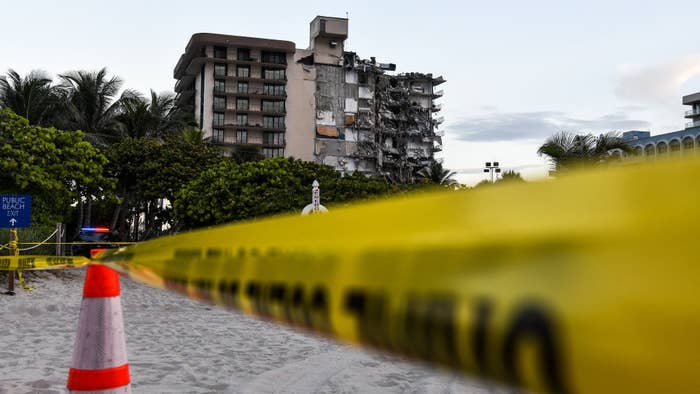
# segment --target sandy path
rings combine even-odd
[[[229,311],[198,303],[175,294],[159,291],[122,278],[122,298],[133,391],[137,393],[167,392],[176,393],[240,392],[261,393],[398,393],[492,393],[494,389],[484,384],[382,355],[363,351]],[[29,282],[36,287],[32,294],[21,291],[14,297],[0,296],[0,393],[49,393],[64,392],[78,317],[84,273],[83,269],[60,272],[41,272],[30,275]],[[0,273],[0,289],[5,290],[5,279]]]

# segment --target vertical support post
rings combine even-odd
[[[13,228],[14,229],[10,229],[9,244],[9,256],[19,256],[18,243],[18,237],[17,230]],[[8,271],[8,289],[5,295],[15,295],[14,289],[15,285],[14,286],[15,278],[15,271]]]
[[[63,224],[61,223],[57,223],[56,226],[56,256],[63,256],[63,250],[62,252],[63,247],[62,240],[63,228]]]

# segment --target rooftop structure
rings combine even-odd
[[[682,97],[682,104],[692,106],[691,110],[685,112],[685,117],[691,119],[684,130],[677,131],[651,136],[651,133],[647,131],[628,131],[623,133],[623,137],[632,147],[636,156],[643,156],[648,157],[657,156],[687,154],[695,154],[700,148],[700,92]]]
[[[686,129],[697,127],[700,127],[700,92],[689,95],[682,97],[682,100],[683,105],[691,106],[691,109],[685,112],[685,118],[691,119],[686,125]]]

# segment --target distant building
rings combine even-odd
[[[623,138],[632,146],[635,155],[648,157],[655,156],[672,155],[688,153],[697,153],[696,150],[700,149],[700,92],[683,97],[681,102],[685,105],[690,105],[691,109],[685,112],[685,117],[692,120],[686,124],[686,129],[653,136],[647,131],[630,131],[623,133]]]
[[[434,153],[442,149],[441,133],[435,131],[443,119],[433,117],[442,108],[433,101],[444,94],[434,89],[446,81],[442,78],[420,73],[390,75],[397,67],[393,64],[378,63],[374,58],[362,59],[354,52],[346,51],[345,42],[348,36],[348,19],[317,16],[310,24],[310,41],[308,49],[297,49],[293,42],[205,33],[194,34],[175,68],[177,105],[193,113],[206,139],[223,146],[226,154],[230,155],[240,149],[254,149],[266,157],[288,156],[329,165],[346,173],[358,171],[368,174],[381,175],[400,181],[411,180],[417,170],[434,162]]]

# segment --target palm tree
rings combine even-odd
[[[10,109],[17,114],[28,119],[30,124],[46,126],[50,124],[51,118],[53,117],[57,101],[56,89],[51,85],[52,81],[44,72],[35,70],[31,72],[23,78],[14,70],[9,69],[6,76],[0,77],[0,107],[5,107]]]
[[[618,150],[627,153],[631,152],[631,147],[622,138],[617,132],[610,132],[602,134],[597,137],[591,134],[581,135],[577,135],[566,132],[561,132],[549,137],[541,147],[537,151],[540,156],[547,156],[551,162],[552,166],[555,171],[560,171],[582,166],[599,165],[610,161],[613,157],[609,152]]]
[[[423,168],[417,172],[418,176],[423,179],[424,182],[442,185],[453,185],[458,182],[452,178],[455,174],[456,176],[456,172],[443,168],[442,163],[437,161],[433,161],[430,165]]]
[[[192,144],[201,144],[205,141],[203,140],[204,136],[204,132],[197,127],[190,126],[185,128],[181,132],[182,136],[184,140]]]
[[[133,99],[138,96],[134,91],[126,90],[119,96],[119,92],[123,81],[117,77],[108,78],[106,67],[96,72],[80,71],[74,71],[59,76],[62,81],[61,88],[63,99],[62,123],[63,128],[71,130],[83,130],[92,142],[102,146],[117,139],[119,126],[116,119],[125,100]]]
[[[151,90],[151,98],[149,110],[154,120],[153,130],[155,135],[160,137],[177,132],[186,124],[186,114],[176,106],[175,94],[170,92],[162,92],[158,94]]]
[[[151,95],[150,102],[140,96],[127,98],[122,101],[122,105],[121,112],[116,117],[120,124],[120,131],[122,135],[134,138],[151,137],[164,137],[177,131],[184,125],[184,121],[180,111],[175,106],[174,95],[171,93],[162,93],[159,95],[151,90]]]

